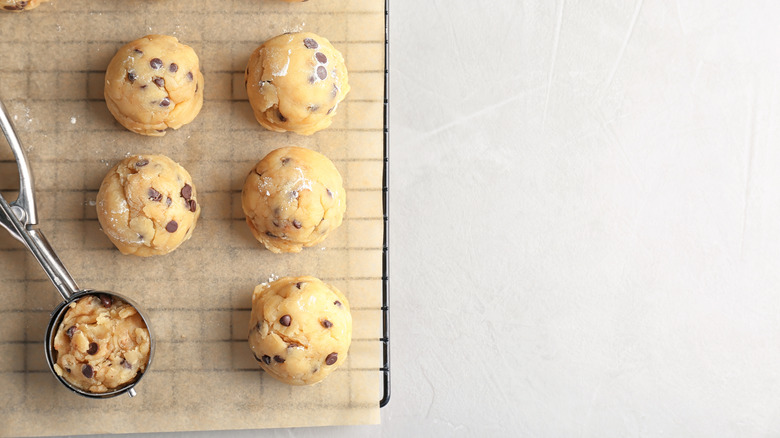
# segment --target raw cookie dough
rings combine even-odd
[[[132,254],[145,257],[155,255],[167,254],[191,237],[201,210],[197,200],[197,194],[190,174],[182,167],[164,155],[135,155],[127,158],[112,168],[103,180],[96,199],[98,219],[103,230],[116,247],[124,254]]]
[[[193,120],[202,108],[204,80],[199,68],[199,59],[192,48],[178,42],[175,37],[163,35],[150,35],[131,42],[120,48],[111,61],[106,71],[104,95],[109,110],[119,123],[129,130],[143,135],[158,136],[165,135],[167,128],[177,129]]]
[[[323,155],[309,149],[294,147],[286,147],[274,150],[259,161],[246,178],[242,192],[242,205],[246,220],[255,238],[273,252],[299,252],[302,248],[316,245],[325,239],[327,235],[341,224],[346,207],[346,197],[341,176],[331,161]]]
[[[261,284],[254,289],[249,330],[249,345],[261,368],[280,381],[294,385],[310,385],[321,381],[344,362],[351,342],[352,320],[348,301],[338,289],[310,276],[281,278],[269,284]]]
[[[0,0],[0,10],[8,11],[13,12],[21,12],[25,10],[30,10],[38,7],[40,3],[50,1],[48,0]]]
[[[292,131],[299,134],[310,135],[329,126],[339,104],[349,92],[348,75],[342,54],[335,49],[327,39],[313,33],[290,33],[277,36],[265,42],[251,54],[245,74],[248,97],[256,118],[263,127],[276,132]]]
[[[72,303],[63,318],[54,339],[54,348],[57,352],[54,367],[56,373],[74,386],[91,393],[104,393],[121,387],[134,381],[139,373],[143,373],[148,365],[150,350],[150,339],[149,332],[143,320],[134,307],[115,297],[102,295],[87,295]]]

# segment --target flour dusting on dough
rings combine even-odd
[[[282,69],[278,71],[273,73],[273,76],[277,77],[281,77],[286,76],[289,68],[290,61],[290,57],[292,53],[292,51],[288,49],[288,56],[285,64],[282,68]]]

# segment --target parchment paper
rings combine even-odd
[[[0,435],[45,435],[256,428],[378,423],[381,392],[381,337],[382,172],[384,0],[316,0],[293,5],[277,0],[173,0],[143,1],[57,0],[21,14],[0,13],[0,92],[30,158],[36,180],[40,226],[81,287],[116,291],[136,301],[150,317],[157,350],[150,370],[137,388],[138,396],[91,401],[71,393],[55,380],[46,366],[42,342],[48,318],[60,298],[31,255],[6,233],[0,232]],[[353,340],[348,361],[321,384],[310,387],[289,387],[263,374],[256,365],[246,341],[252,287],[277,276],[312,274],[339,287],[350,299],[354,319]],[[293,255],[273,255],[253,239],[241,212],[240,191],[248,170],[271,149],[295,144],[323,152],[344,176],[348,206],[344,224],[321,245]],[[290,30],[310,30],[329,39],[346,57],[352,89],[331,127],[310,137],[265,131],[253,118],[243,85],[243,69],[252,50],[268,38]],[[119,254],[98,227],[94,203],[101,180],[110,167],[130,153],[162,153],[181,163],[193,176],[204,210],[191,240],[169,255],[144,259]],[[103,75],[110,58],[123,43],[154,32],[175,36],[198,52],[206,81],[204,108],[194,122],[159,139],[130,133],[115,122],[103,101]],[[18,179],[10,149],[0,140],[0,191],[13,200]]]

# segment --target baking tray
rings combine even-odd
[[[102,68],[95,68],[96,61],[89,59],[90,67],[85,69],[77,62],[71,62],[57,75],[55,83],[59,91],[65,87],[74,87],[83,91],[84,95],[63,90],[52,103],[61,104],[63,108],[41,111],[42,102],[47,102],[47,84],[38,84],[37,79],[53,77],[46,63],[46,58],[59,59],[64,57],[51,51],[59,50],[57,45],[44,43],[53,34],[55,39],[61,32],[74,31],[65,26],[61,29],[56,21],[43,8],[52,7],[59,10],[59,14],[79,14],[83,17],[84,29],[77,29],[90,49],[84,57],[103,57],[105,64],[119,44],[130,39],[129,34],[123,37],[123,26],[121,22],[113,29],[104,15],[125,11],[129,14],[134,7],[144,3],[140,0],[119,3],[91,0],[56,0],[51,4],[44,4],[37,10],[17,15],[23,24],[14,29],[4,28],[0,21],[0,92],[11,112],[18,116],[16,123],[19,133],[31,159],[43,205],[41,209],[42,229],[47,233],[66,264],[74,273],[81,286],[102,287],[124,293],[137,301],[160,321],[165,309],[150,308],[148,304],[159,291],[143,290],[144,284],[135,285],[128,278],[128,271],[138,268],[140,261],[119,257],[115,250],[105,245],[105,238],[93,229],[95,221],[92,205],[99,181],[111,165],[123,157],[126,152],[138,153],[151,152],[165,153],[181,162],[195,177],[211,169],[199,165],[189,158],[179,159],[176,153],[169,153],[165,145],[178,138],[182,146],[190,146],[195,143],[199,128],[215,129],[209,121],[209,112],[215,107],[226,108],[233,115],[252,116],[244,97],[236,96],[234,90],[227,91],[231,98],[220,100],[214,98],[215,89],[230,90],[238,81],[230,76],[243,71],[243,66],[237,65],[219,69],[214,67],[219,54],[205,29],[200,42],[197,33],[168,31],[160,26],[154,17],[143,18],[143,29],[133,34],[133,38],[149,33],[167,33],[176,35],[184,42],[194,46],[201,57],[206,77],[206,102],[204,110],[192,126],[168,135],[160,141],[147,139],[121,130],[115,126],[105,110],[101,93],[96,92],[103,73]],[[22,394],[19,400],[7,396],[0,399],[0,435],[41,435],[55,433],[143,432],[178,430],[237,429],[246,428],[297,426],[311,426],[331,424],[358,424],[378,422],[378,415],[342,416],[336,408],[328,410],[320,419],[301,423],[298,418],[284,418],[272,423],[259,423],[245,420],[246,406],[237,406],[237,413],[225,413],[222,419],[207,414],[183,420],[169,418],[167,412],[192,408],[195,413],[198,407],[194,401],[188,401],[171,403],[163,399],[154,398],[162,391],[153,387],[153,376],[167,375],[178,382],[170,384],[172,391],[178,396],[195,395],[191,389],[178,391],[181,375],[188,373],[187,365],[176,365],[165,359],[165,352],[159,350],[151,371],[139,388],[139,396],[135,399],[145,399],[151,402],[148,410],[158,410],[158,414],[150,416],[146,426],[139,428],[129,428],[123,423],[116,427],[101,425],[96,421],[88,420],[84,427],[57,431],[54,427],[56,420],[63,412],[56,399],[62,395],[53,377],[39,366],[43,362],[42,337],[37,332],[37,321],[46,317],[56,301],[56,294],[43,276],[39,274],[34,261],[14,242],[4,235],[0,239],[0,254],[5,254],[1,261],[16,271],[11,275],[0,271],[0,276],[7,285],[4,291],[0,285],[0,292],[8,292],[12,286],[23,289],[25,293],[11,298],[10,310],[0,309],[6,318],[0,325],[0,333],[6,333],[11,324],[20,323],[24,328],[24,336],[0,342],[0,353],[9,352],[18,354],[23,358],[21,369],[15,368],[7,373],[23,376],[23,383],[6,384],[7,379],[0,384],[6,394]],[[382,134],[381,157],[377,158],[377,170],[381,170],[381,181],[377,193],[381,193],[381,212],[377,217],[381,221],[379,258],[381,276],[373,277],[381,282],[381,300],[376,308],[371,304],[356,305],[357,313],[380,312],[378,329],[375,336],[360,335],[353,344],[354,352],[349,357],[359,359],[361,349],[366,349],[369,344],[376,343],[381,358],[374,369],[379,383],[379,393],[374,400],[374,407],[385,406],[390,398],[389,289],[388,279],[389,247],[388,195],[389,173],[389,137],[388,122],[389,116],[388,71],[389,51],[388,34],[389,0],[380,0],[384,9],[382,18],[383,32],[383,67],[380,72],[384,82],[381,116],[382,128],[377,132]],[[205,20],[218,20],[235,12],[236,21],[241,21],[251,3],[264,10],[273,10],[272,0],[261,1],[235,0],[226,5],[227,11],[218,11],[208,0],[192,0],[181,2],[167,0],[154,3],[148,7],[162,9],[170,4],[169,13],[176,18],[187,15],[177,10],[177,5],[190,4],[206,10],[197,13]],[[242,297],[252,292],[243,284],[243,289],[233,294],[242,298],[231,297],[229,305],[217,306],[208,309],[209,317],[202,321],[187,322],[183,319],[174,327],[152,323],[155,330],[166,336],[175,333],[173,329],[185,329],[200,326],[200,333],[219,319],[217,313],[248,312],[248,300]],[[172,254],[184,256],[182,264],[193,265],[193,258],[184,255],[197,251],[192,246],[198,236],[211,232],[221,234],[209,222],[209,214],[218,208],[217,192],[211,193],[204,190],[204,217],[192,240]],[[52,137],[57,137],[57,143],[77,145],[86,149],[95,147],[90,141],[84,141],[84,130],[93,130],[102,138],[108,138],[112,143],[106,146],[108,152],[94,153],[82,152],[81,156],[87,156],[87,160],[58,156],[63,147],[55,146]],[[327,380],[339,381],[349,384],[352,391],[341,406],[348,409],[364,406],[363,397],[355,395],[361,385],[343,377],[351,370],[358,374],[370,371],[366,362],[361,360],[359,365],[347,365],[343,374]],[[26,430],[14,416],[24,417],[22,410],[32,402],[34,397],[25,391],[33,387],[40,387],[53,392],[56,397],[36,406],[32,416],[27,416],[24,421],[34,424]],[[307,16],[311,17],[321,8],[324,14],[339,15],[338,11],[326,11],[328,3],[349,8],[363,8],[368,2],[364,0],[319,0],[300,7],[311,8]],[[340,30],[335,28],[322,30],[317,26],[323,24],[315,18],[305,20],[303,29],[317,32],[331,39],[337,47],[353,43],[348,36],[332,38],[331,33],[338,34]],[[12,199],[13,178],[3,177],[12,164],[7,155],[0,154],[0,189]],[[168,353],[184,353],[189,345],[198,348],[189,335],[180,339],[166,339],[158,335],[157,341],[169,340]],[[317,401],[310,404],[297,406],[298,412],[319,412],[322,407],[325,388],[311,390],[305,389]],[[69,395],[64,399],[69,405],[67,413],[90,412],[96,405],[85,404],[78,396],[75,401]],[[239,139],[246,138],[247,132],[258,132],[263,142],[279,134],[269,134],[253,124],[245,124],[235,134]],[[291,389],[265,380],[263,390],[269,397],[290,395]],[[239,238],[247,238],[248,230],[240,231],[246,225],[236,214],[235,202],[227,202],[227,209],[233,209],[231,231],[245,234]],[[87,115],[102,112],[104,119],[84,127],[84,114],[71,115],[80,104],[88,108]],[[265,147],[260,149],[254,159],[248,159],[245,154],[224,161],[249,166],[272,148]],[[275,33],[296,29],[296,23],[279,16],[280,23],[268,23]],[[67,165],[88,161],[86,175],[65,175]],[[339,135],[351,132],[354,124],[343,123],[343,114],[342,121],[334,123],[331,131]],[[85,250],[91,254],[98,254],[109,261],[99,260],[94,263],[79,259],[79,254]],[[198,316],[194,306],[184,305],[171,309],[176,312]],[[100,268],[112,264],[120,269],[112,278],[107,278]],[[229,341],[237,344],[238,354],[246,348],[245,341],[235,336],[229,336]],[[11,60],[2,53],[12,52],[20,46],[26,47],[21,56]],[[350,166],[349,173],[353,170],[349,157],[336,157],[337,167]],[[80,47],[76,38],[71,38],[62,45],[65,51]],[[353,91],[346,101],[357,100],[359,108],[364,108],[368,103],[360,101],[359,93]],[[234,198],[240,194],[240,182],[225,188]],[[369,83],[365,78],[361,79],[359,70],[354,79],[353,90],[359,89],[360,82]],[[173,423],[170,427],[160,428],[155,425],[156,417]],[[332,236],[333,251],[339,252],[339,246],[350,246]],[[185,292],[174,284],[169,289],[174,296],[181,297]],[[358,40],[353,47],[347,49],[353,56],[362,51]],[[0,359],[0,380],[4,373],[3,369],[15,367]],[[110,30],[118,34],[108,39],[98,37]],[[357,188],[357,195],[373,193],[372,189]],[[374,163],[373,158],[357,158],[357,166],[362,162]],[[127,141],[130,146],[118,147],[113,143]],[[353,28],[361,26],[359,20],[348,22]],[[231,316],[230,322],[244,323],[239,317]],[[109,410],[115,409],[117,405],[109,402],[104,406]],[[83,203],[82,207],[72,208],[72,201]],[[36,32],[24,33],[25,28],[35,27]],[[350,185],[351,175],[345,175],[345,184]],[[203,353],[217,353],[216,349],[204,349]],[[253,45],[259,44],[265,38],[255,38]],[[357,128],[358,134],[374,130]],[[165,258],[162,264],[170,264],[171,258]],[[302,145],[311,147],[312,141],[308,140]],[[261,253],[266,251],[255,247],[254,252]],[[163,268],[155,268],[154,273],[158,275]],[[257,282],[264,281],[269,277],[259,277]],[[75,237],[86,230],[86,236]],[[68,205],[67,211],[62,212],[63,205]],[[240,388],[235,392],[240,395],[244,389]],[[239,42],[249,48],[248,42]],[[251,411],[263,415],[264,411]],[[349,63],[350,53],[345,53]],[[350,112],[348,102],[345,112]],[[221,366],[214,366],[217,373]],[[189,371],[189,377],[197,373]],[[237,246],[234,238],[230,243]],[[365,222],[374,219],[371,215]],[[201,303],[208,301],[204,296]],[[245,249],[239,245],[239,252]],[[248,263],[240,263],[243,268]],[[251,373],[257,370],[247,369]],[[190,134],[194,140],[189,141]],[[123,400],[116,403],[127,403]],[[204,189],[199,187],[199,193]]]

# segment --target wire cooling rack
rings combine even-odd
[[[383,336],[381,340],[383,347],[383,362],[381,370],[383,374],[383,396],[379,403],[382,408],[389,402],[391,392],[390,371],[389,304],[388,286],[389,280],[388,274],[389,266],[389,0],[385,0],[385,67],[384,72],[385,78],[384,101],[384,151],[383,188],[383,216],[384,226],[382,294],[382,312]]]
[[[289,400],[306,393],[306,399],[278,409],[298,413],[331,405],[333,422],[377,421],[360,410],[385,406],[390,399],[389,264],[389,74],[389,0],[368,9],[366,0],[339,0],[305,3],[306,18],[292,17],[276,12],[282,2],[235,0],[222,7],[206,0],[120,3],[64,0],[0,21],[0,88],[32,161],[44,230],[81,286],[114,290],[134,299],[150,314],[159,345],[152,372],[143,380],[137,399],[146,400],[138,413],[145,420],[120,424],[114,432],[273,427],[255,418],[275,409],[267,400]],[[250,309],[251,281],[203,262],[224,245],[239,274],[274,261],[268,253],[257,249],[246,228],[240,209],[240,184],[246,169],[270,149],[293,141],[329,155],[345,175],[356,207],[345,220],[345,231],[327,241],[325,251],[310,251],[289,260],[290,268],[306,271],[309,265],[321,271],[347,265],[352,271],[321,277],[344,291],[375,284],[382,297],[349,296],[356,319],[379,321],[357,329],[349,362],[320,386],[293,390],[265,379],[256,387],[258,371],[246,349],[245,329]],[[269,33],[291,29],[305,21],[305,30],[320,31],[354,61],[383,43],[384,57],[355,67],[353,92],[326,136],[306,138],[266,132],[255,124],[242,89],[245,58]],[[209,175],[197,189],[206,207],[194,238],[172,257],[146,261],[120,256],[99,230],[93,207],[98,184],[109,167],[129,153],[167,153],[196,175]],[[0,308],[0,354],[0,388],[19,397],[0,398],[0,435],[43,435],[55,431],[45,422],[62,414],[57,381],[48,373],[42,353],[42,330],[54,304],[51,286],[22,247],[9,238],[0,235],[0,261],[4,266],[0,291],[7,299]],[[102,100],[102,79],[108,59],[122,43],[149,33],[173,33],[198,51],[207,77],[205,110],[190,126],[160,139],[141,138],[115,124]],[[339,142],[381,140],[381,151],[348,155],[338,153]],[[0,190],[13,197],[12,158],[0,146]],[[60,433],[94,433],[100,431],[100,415],[79,415],[82,426]],[[354,241],[346,230],[370,227],[381,227],[381,240]],[[67,400],[69,413],[92,412],[95,407],[78,398]],[[142,3],[148,7],[139,26],[128,24],[130,10]],[[123,400],[102,403],[102,413],[123,412]],[[193,29],[170,27],[170,19],[200,23]],[[203,410],[199,402],[207,392],[219,409]],[[340,418],[336,413],[341,407],[361,413],[353,420]],[[269,268],[256,274],[258,281],[286,271]],[[188,282],[211,292],[194,297]],[[336,385],[348,388],[344,397],[327,392]],[[158,279],[154,289],[134,273]],[[377,351],[382,361],[363,359],[369,351]],[[294,417],[276,426],[302,425]],[[335,27],[332,20],[344,18],[348,26]],[[315,418],[311,426],[332,420]],[[160,296],[169,297],[169,302],[157,303]],[[355,33],[366,29],[366,39]],[[34,26],[39,32],[25,33]]]

